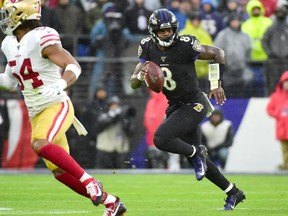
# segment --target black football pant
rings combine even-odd
[[[177,104],[173,105],[168,108],[166,113],[167,117],[159,127],[155,133],[154,138],[154,142],[156,147],[160,150],[183,155],[187,157],[188,161],[193,167],[192,158],[187,156],[189,156],[193,153],[192,150],[191,145],[195,145],[196,150],[201,143],[201,137],[200,122],[204,119],[206,115],[208,110],[208,106],[207,102],[201,92],[195,100],[189,104]],[[217,167],[207,157],[207,171],[205,176],[208,179],[220,188],[220,189],[225,190],[229,186],[230,182],[222,175]],[[203,109],[200,111],[201,105],[198,104],[203,104]]]
[[[191,145],[193,145],[197,148],[201,143],[201,133],[199,125],[201,121],[205,118],[208,108],[207,102],[201,92],[200,92],[194,100],[189,103],[181,104],[182,103],[175,104],[169,107],[166,112],[166,118],[156,131],[154,137],[154,142],[157,148],[163,151],[179,154],[186,156],[190,156],[193,152]]]

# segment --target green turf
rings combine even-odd
[[[166,174],[168,175],[144,174],[125,174],[103,175],[95,176],[102,181],[106,190],[111,193],[120,197],[124,201],[128,208],[127,216],[217,216],[219,215],[224,216],[228,215],[239,216],[268,216],[272,215],[283,216],[288,216],[288,176],[258,175],[225,175],[228,179],[234,182],[246,192],[247,199],[244,203],[240,203],[235,210],[227,212],[221,210],[224,203],[225,194],[212,184],[206,179],[200,182],[196,181],[194,175]],[[33,174],[27,175],[12,175],[0,175],[0,215],[20,215],[35,216],[39,215],[98,216],[103,214],[103,206],[94,207],[89,200],[81,197],[60,184],[50,175],[46,174],[37,175]]]

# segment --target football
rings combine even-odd
[[[164,75],[160,67],[155,63],[151,61],[146,61],[145,63],[144,70],[147,70],[147,75],[145,76],[145,80],[147,87],[148,87],[153,91],[157,93],[159,93],[161,92],[164,85]]]

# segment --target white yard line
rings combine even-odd
[[[10,208],[6,208],[0,207],[0,211],[4,211],[13,210]]]
[[[77,214],[81,215],[91,213],[90,211],[86,211],[68,210],[62,210],[44,211],[20,211],[18,210],[16,211],[10,208],[4,208],[0,207],[0,215],[56,215]]]

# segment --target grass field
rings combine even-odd
[[[119,174],[106,175],[93,175],[101,180],[106,190],[111,193],[120,197],[125,203],[128,209],[127,216],[215,216],[221,215],[222,216],[230,215],[237,216],[268,216],[272,215],[283,216],[288,216],[288,175],[225,175],[230,180],[236,183],[239,187],[245,191],[247,198],[244,203],[240,203],[235,210],[227,212],[221,210],[224,204],[225,194],[206,179],[200,182],[196,181],[194,175],[182,174]],[[67,188],[58,183],[50,174],[5,174],[0,176],[0,215],[25,215],[30,216],[47,215],[90,216],[99,216],[103,214],[103,206],[94,207],[90,201],[72,192]]]

